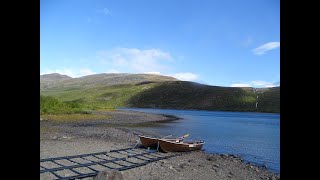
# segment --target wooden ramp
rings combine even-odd
[[[104,170],[111,169],[121,171],[138,167],[148,164],[148,163],[181,155],[181,153],[162,153],[154,150],[150,150],[139,148],[134,149],[130,148],[123,149],[113,150],[106,152],[101,152],[95,153],[61,157],[42,159],[40,159],[40,178],[42,177],[56,179],[81,179],[96,176],[99,172]]]

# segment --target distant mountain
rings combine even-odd
[[[212,86],[186,81],[180,81],[172,77],[146,74],[100,74],[85,76],[78,78],[72,78],[67,76],[56,74],[40,75],[40,94],[46,96],[52,96],[56,98],[60,101],[78,103],[83,107],[87,109],[105,109],[121,107],[135,107],[158,108],[186,109],[209,110],[236,111],[267,112],[280,113],[280,87],[268,88],[254,88],[226,87]]]
[[[62,75],[57,73],[51,73],[53,74],[48,74],[40,75],[40,81],[43,82],[51,82],[65,80],[72,79],[72,78],[66,75]]]
[[[66,75],[62,75],[57,73],[51,73],[53,74],[48,74],[40,75],[40,89],[42,89],[48,87],[53,86],[58,83],[58,82],[72,79],[72,78]]]
[[[140,83],[148,81],[150,82],[173,81],[177,81],[177,79],[172,77],[159,75],[145,74],[136,74],[114,73],[107,73],[90,75],[77,78],[72,78],[68,76],[55,73],[54,74],[40,75],[40,89],[48,89],[58,87],[68,87],[72,88],[77,87],[84,87],[107,86],[125,84]]]

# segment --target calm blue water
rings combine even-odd
[[[151,127],[145,127],[145,131],[155,132],[164,135],[180,136],[189,133],[190,135],[187,139],[200,139],[205,141],[204,150],[211,153],[233,154],[241,156],[243,160],[257,164],[262,165],[264,164],[268,169],[277,173],[280,173],[280,114],[255,113],[245,112],[198,111],[194,110],[178,110],[156,109],[132,108],[125,108],[125,110],[131,110],[150,113],[174,115],[184,119],[170,122],[161,123],[161,126]]]

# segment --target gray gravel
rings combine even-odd
[[[106,151],[128,147],[133,147],[138,139],[137,135],[134,134],[126,124],[137,124],[158,121],[163,121],[170,120],[169,118],[159,115],[128,111],[112,111],[110,112],[99,112],[110,116],[111,118],[104,120],[92,120],[68,123],[58,123],[48,120],[40,121],[40,138],[40,159],[44,158],[64,156],[98,152]],[[126,180],[145,180],[192,179],[216,180],[237,179],[280,179],[280,176],[261,168],[249,164],[243,163],[241,159],[232,155],[225,155],[209,154],[199,151],[185,154],[181,156],[155,162],[149,164],[141,167],[128,170],[121,172]],[[51,179],[49,175],[42,175],[39,179]],[[144,132],[142,127],[140,132]]]

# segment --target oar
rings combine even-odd
[[[161,138],[162,139],[163,139],[167,137],[171,137],[173,135],[168,135]]]
[[[189,135],[190,134],[186,134],[184,135],[180,138],[184,138],[183,139],[188,137]]]
[[[143,133],[138,132],[130,130],[134,135],[143,135]]]

